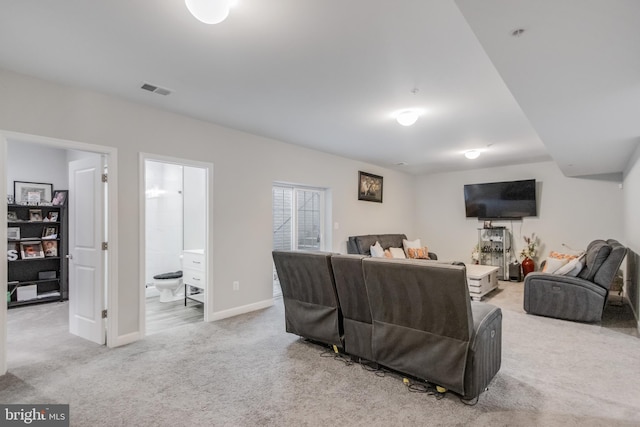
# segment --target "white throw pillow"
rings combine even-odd
[[[392,255],[393,258],[397,258],[402,259],[406,258],[404,250],[401,248],[394,248],[392,247],[388,249]]]
[[[410,241],[406,239],[403,239],[403,248],[405,253],[405,257],[409,257],[408,250],[409,248],[418,249],[422,248],[422,245],[420,239],[415,239],[417,240]]]
[[[575,277],[581,270],[583,266],[582,261],[581,263],[581,258],[575,258],[566,264],[555,271],[554,273],[560,275],[565,275]]]
[[[385,257],[384,252],[384,250],[378,241],[376,241],[375,245],[371,246],[370,248],[370,252],[372,257],[381,258]]]
[[[549,257],[546,259],[546,263],[543,271],[546,273],[557,273],[557,270],[569,263],[569,259],[562,259]]]

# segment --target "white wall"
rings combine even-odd
[[[598,238],[614,238],[624,242],[623,217],[622,213],[623,191],[619,188],[620,182],[582,178],[569,178],[563,175],[554,162],[537,163],[468,171],[437,174],[420,177],[416,191],[418,220],[417,231],[423,242],[442,259],[471,262],[471,252],[477,241],[477,229],[483,225],[477,219],[465,218],[463,186],[467,184],[528,179],[537,179],[538,216],[525,218],[521,221],[494,221],[492,225],[505,226],[512,230],[516,256],[524,245],[523,237],[534,233],[540,238],[541,246],[537,262],[542,261],[551,250],[563,250],[562,243],[576,249],[584,249],[591,240]]]
[[[183,187],[184,213],[186,219],[184,222],[184,249],[204,249],[206,246],[206,197],[205,199],[207,179],[206,174],[206,169],[186,166],[184,168],[184,183]]]
[[[145,232],[146,240],[145,250],[146,254],[146,262],[145,283],[151,284],[155,275],[182,270],[181,256],[183,249],[183,166],[173,164],[146,160],[145,165],[145,185],[146,191],[145,200],[146,228]]]
[[[64,190],[68,189],[68,176],[67,157],[66,150],[51,148],[41,145],[9,141],[7,151],[7,194],[14,194],[14,181],[23,181],[30,182],[49,183],[53,184],[53,190]]]
[[[139,322],[139,214],[138,153],[143,152],[214,163],[214,220],[212,261],[213,271],[213,310],[220,312],[269,300],[272,296],[271,267],[271,186],[274,181],[289,182],[332,189],[332,221],[339,223],[339,229],[333,231],[332,250],[346,252],[346,240],[349,235],[377,232],[403,232],[410,236],[415,235],[414,179],[404,174],[214,125],[205,122],[131,103],[109,96],[59,85],[0,69],[0,130],[18,132],[118,148],[118,231],[119,251],[117,335],[122,336],[137,332]],[[357,201],[357,175],[358,169],[384,176],[384,204]],[[232,291],[233,280],[240,280],[240,291]]]
[[[636,150],[629,162],[628,166],[624,174],[624,185],[623,189],[624,195],[624,205],[625,245],[637,253],[640,253],[640,160],[640,145]]]

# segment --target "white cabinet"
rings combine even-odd
[[[471,264],[466,266],[467,282],[470,296],[475,301],[480,301],[482,297],[498,287],[498,278],[497,276],[499,268],[494,266],[487,266]]]
[[[183,280],[185,287],[185,306],[188,298],[203,303],[205,302],[206,288],[207,279],[206,275],[204,250],[185,250],[183,253]]]

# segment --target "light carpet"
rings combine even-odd
[[[99,346],[59,331],[64,317],[38,307],[9,314],[9,343],[10,365],[8,374],[0,378],[0,403],[69,403],[71,426],[313,426],[324,425],[381,426],[425,425],[446,426],[640,426],[640,344],[635,323],[627,306],[608,305],[603,323],[591,325],[527,315],[522,311],[522,283],[501,282],[500,288],[487,299],[503,309],[503,349],[501,369],[475,406],[466,406],[452,392],[439,399],[430,394],[410,392],[397,374],[380,375],[321,354],[325,349],[284,332],[284,309],[280,298],[272,308],[211,323],[197,323],[154,334],[141,341],[115,349]],[[40,322],[42,326],[29,332],[19,326]],[[46,329],[46,325],[57,325],[57,331]]]

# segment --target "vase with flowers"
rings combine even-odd
[[[520,252],[520,257],[522,258],[522,262],[523,276],[526,277],[526,275],[534,271],[535,267],[534,259],[536,256],[539,243],[538,237],[533,232],[530,237],[526,236],[523,237],[526,245]]]

